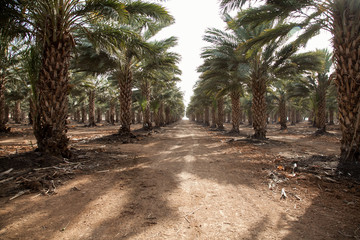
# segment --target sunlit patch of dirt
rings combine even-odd
[[[185,120],[159,130],[142,132],[140,124],[133,127],[134,136],[123,137],[116,134],[119,127],[107,125],[89,128],[76,124],[69,125],[69,136],[74,157],[70,159],[57,158],[33,152],[34,139],[28,126],[17,125],[12,128],[14,132],[0,136],[1,149],[0,176],[0,239],[187,239],[357,239],[360,235],[360,181],[343,175],[337,171],[340,133],[337,126],[328,127],[330,133],[320,137],[313,134],[317,130],[305,122],[291,127],[286,131],[279,131],[280,125],[269,124],[267,140],[258,140],[247,138],[253,133],[250,126],[242,125],[240,135],[229,134],[225,131],[212,131],[200,125]],[[230,124],[224,124],[227,131],[231,129]]]

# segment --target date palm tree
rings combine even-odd
[[[254,41],[253,44],[263,43],[275,38],[286,35],[296,27],[305,29],[296,42],[300,45],[305,45],[306,41],[322,29],[328,30],[332,34],[333,54],[335,69],[334,81],[337,87],[338,95],[339,117],[342,132],[341,147],[341,160],[343,164],[359,161],[360,157],[360,102],[360,86],[357,79],[359,75],[360,57],[357,53],[360,46],[358,39],[360,34],[360,1],[356,0],[340,0],[308,1],[304,0],[298,1],[269,1],[255,9],[247,10],[247,17],[242,17],[242,23],[249,22],[255,23],[276,19],[286,19],[286,23],[276,29],[270,30]],[[221,5],[224,10],[234,9],[240,7],[248,1],[244,0],[222,0]]]
[[[66,157],[70,156],[68,145],[69,141],[66,135],[66,127],[69,80],[69,72],[70,58],[78,38],[88,37],[96,46],[109,45],[114,49],[124,44],[131,34],[128,29],[121,27],[125,24],[136,21],[136,16],[146,16],[156,21],[169,14],[164,9],[155,4],[138,1],[119,1],[107,0],[89,1],[71,0],[67,1],[43,0],[33,0],[25,2],[21,7],[26,17],[25,21],[29,32],[33,35],[40,50],[41,62],[38,80],[36,82],[35,92],[36,100],[35,104],[37,113],[34,117],[34,132],[37,142],[39,151],[55,154],[60,154]]]
[[[8,15],[10,10],[5,8],[1,10],[0,17],[0,23],[1,21],[0,30],[0,132],[7,132],[11,130],[6,127],[5,106],[5,99],[6,85],[7,81],[11,78],[12,73],[11,69],[19,60],[19,56],[20,52],[18,47],[16,45],[20,45],[24,44],[20,41],[16,41],[16,38],[20,36],[22,32],[19,28],[23,29],[22,26],[18,26],[16,19],[13,15]],[[14,28],[16,25],[18,28]]]
[[[151,129],[152,125],[150,117],[151,95],[152,87],[155,82],[160,81],[168,82],[169,81],[173,81],[177,79],[172,76],[181,73],[176,64],[179,62],[180,58],[178,54],[169,51],[167,50],[177,44],[177,39],[173,37],[160,41],[151,42],[152,47],[154,50],[154,54],[150,55],[146,54],[142,56],[140,62],[135,65],[134,72],[134,80],[137,82],[134,84],[140,87],[143,96],[144,102],[144,119],[143,123],[144,129]]]
[[[229,94],[231,99],[232,123],[232,128],[231,132],[239,133],[240,118],[240,98],[245,84],[249,77],[249,65],[242,55],[238,54],[236,50],[238,46],[244,39],[240,32],[233,31],[229,32],[222,31],[218,29],[208,29],[205,34],[204,40],[212,44],[212,46],[205,48],[202,54],[202,56],[205,60],[204,64],[198,69],[203,72],[201,76],[205,81],[211,81],[209,85],[218,86],[220,95]],[[221,100],[219,105],[221,110]]]

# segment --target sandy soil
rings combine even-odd
[[[338,176],[336,172],[336,155],[339,151],[339,132],[334,128],[330,130],[331,134],[318,137],[310,134],[315,130],[304,124],[290,128],[288,132],[278,132],[279,125],[269,125],[269,141],[250,141],[245,136],[251,133],[251,128],[242,126],[242,136],[233,136],[208,129],[188,121],[182,121],[153,133],[137,132],[137,139],[125,140],[107,136],[116,132],[117,127],[80,128],[75,126],[69,132],[76,157],[67,162],[61,158],[57,164],[44,169],[44,165],[15,169],[10,173],[0,177],[0,181],[13,176],[15,178],[0,184],[3,189],[0,201],[0,239],[171,239],[360,239],[360,183],[356,180]],[[19,133],[0,137],[3,159],[9,168],[9,152],[12,159],[34,147],[31,133],[23,136],[27,129],[18,127]],[[18,191],[26,189],[23,183],[34,175],[39,179],[42,173],[52,186],[39,185],[39,189],[31,188],[30,193],[10,200]],[[297,167],[293,176],[292,166],[295,162]],[[286,198],[281,198],[282,189],[286,194]]]

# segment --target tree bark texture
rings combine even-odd
[[[219,97],[217,100],[217,109],[218,113],[217,124],[217,129],[220,130],[224,130],[224,124],[223,126],[224,120],[224,99],[223,97]]]
[[[211,109],[211,124],[210,128],[216,128],[216,109],[214,105],[215,104],[212,104]]]
[[[209,116],[210,118],[209,106],[205,106],[204,110],[204,114],[205,118],[204,123],[205,126],[210,126],[210,121]]]
[[[267,127],[266,121],[267,116],[266,101],[265,97],[266,91],[266,80],[263,78],[253,78],[252,81],[252,91],[253,95],[252,104],[252,119],[253,123],[252,124],[255,132],[253,136],[253,138],[260,139],[266,139],[266,125]]]
[[[341,161],[342,163],[359,161],[360,155],[360,28],[359,13],[357,9],[352,9],[351,6],[359,0],[337,1],[335,0],[333,6],[333,39],[332,39],[334,50],[333,56],[335,61],[335,83],[337,87],[338,95],[339,119],[342,133],[341,146]]]
[[[61,18],[64,17],[56,15],[54,19],[49,16],[47,20],[49,27],[44,30],[41,34],[47,41],[43,41],[42,58],[41,69],[39,74],[39,78],[36,89],[36,114],[33,127],[39,151],[58,155],[60,154],[65,157],[70,157],[70,152],[68,149],[69,140],[66,135],[67,129],[66,123],[68,112],[68,101],[69,63],[71,50],[73,46],[73,40],[71,35],[66,30],[53,28],[49,26],[54,26],[61,25]],[[64,11],[58,11],[60,15]],[[57,18],[57,23],[53,22]]]
[[[281,95],[279,101],[279,107],[280,123],[280,130],[286,130],[287,128],[287,120],[286,107],[286,103],[285,96],[283,95]]]
[[[84,105],[82,105],[81,108],[81,118],[80,122],[83,123],[85,123],[86,119],[86,110]]]
[[[317,121],[317,125],[316,127],[318,128],[317,133],[325,133],[326,131],[326,89],[320,88],[319,88],[317,93],[318,97],[318,99],[317,106],[318,104],[317,113],[317,118],[316,116]]]
[[[164,113],[164,104],[161,100],[160,104],[159,111],[158,111],[160,123],[161,126],[165,126]]]
[[[232,128],[231,132],[239,133],[240,132],[239,128],[240,122],[240,91],[236,91],[236,90],[230,93],[231,102],[232,112]]]
[[[102,121],[102,113],[101,108],[97,108],[97,118],[96,122],[99,123]]]
[[[6,111],[5,94],[5,77],[1,75],[0,76],[0,132],[8,132],[9,130],[6,126],[7,121],[6,120]]]
[[[121,127],[118,132],[122,134],[126,134],[130,133],[130,128],[132,121],[132,114],[131,110],[132,100],[132,85],[133,77],[132,72],[130,68],[130,64],[128,64],[125,68],[124,74],[121,75],[119,79],[120,98],[121,118],[120,116]]]
[[[150,112],[151,94],[150,82],[146,81],[142,84],[142,93],[145,98],[146,102],[144,113],[143,128],[147,130],[153,129],[152,128],[151,116]]]
[[[95,119],[95,90],[90,90],[89,95],[89,126],[91,127],[96,126]]]
[[[111,99],[110,102],[109,116],[109,120],[110,124],[114,125],[115,123],[115,100],[113,99]]]

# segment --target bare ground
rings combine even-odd
[[[75,157],[69,160],[51,157],[32,152],[34,140],[29,127],[15,126],[13,133],[0,136],[0,153],[3,157],[0,161],[0,182],[0,239],[290,239],[360,239],[360,184],[358,180],[341,175],[336,171],[339,148],[339,133],[335,126],[330,129],[330,134],[323,136],[312,135],[314,129],[305,124],[289,128],[289,132],[280,132],[277,125],[270,125],[268,135],[270,139],[266,141],[253,141],[245,137],[252,132],[250,127],[242,126],[240,136],[232,136],[223,132],[212,131],[188,121],[183,121],[152,133],[136,131],[137,138],[124,139],[111,134],[116,132],[117,126],[86,128],[72,125],[69,132]],[[282,189],[287,196],[281,199]],[[298,166],[293,170],[294,162]],[[26,193],[15,198],[19,193]],[[3,173],[12,168],[11,172]]]

